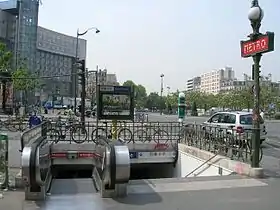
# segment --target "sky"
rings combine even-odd
[[[238,79],[243,79],[243,73],[251,74],[252,58],[240,58],[240,41],[245,40],[252,31],[248,17],[248,12],[251,4],[251,0],[101,0],[81,0],[77,1],[61,0],[43,0],[39,12],[39,25],[69,35],[75,36],[77,29],[83,31],[91,27],[97,27],[101,32],[97,34],[89,31],[83,38],[87,40],[87,68],[96,70],[96,65],[107,69],[109,73],[116,73],[120,83],[132,79],[135,83],[144,85],[148,92],[160,92],[160,75],[164,73],[164,91],[168,91],[166,87],[170,87],[172,91],[185,89],[187,80],[203,73],[229,66],[233,68]],[[280,0],[260,0],[259,2],[264,11],[264,18],[262,22],[261,32],[271,31],[275,32],[275,51],[266,54],[262,57],[261,66],[262,73],[266,75],[271,73],[273,80],[280,81],[280,58],[280,44],[278,36],[280,32]]]

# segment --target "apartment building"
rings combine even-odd
[[[97,84],[100,85],[113,85],[115,86],[119,85],[116,74],[107,73],[107,70],[105,69],[103,70],[99,70],[97,76]],[[96,72],[91,72],[93,73],[89,73],[87,77],[86,94],[88,98],[90,98],[94,99],[96,96]]]
[[[226,92],[232,90],[241,90],[246,88],[250,88],[253,86],[254,82],[251,78],[251,77],[246,74],[244,74],[244,80],[225,80],[221,82],[221,90],[222,92]],[[273,75],[269,74],[266,76],[261,76],[260,78],[260,82],[261,86],[265,86],[269,88],[279,89],[280,92],[280,82],[273,82],[272,80],[272,76]]]
[[[245,81],[233,80],[223,80],[225,81],[221,81],[221,85],[220,90],[222,92],[226,92],[232,90],[239,90],[243,89],[249,85],[249,83]]]
[[[186,90],[189,91],[200,91],[201,83],[201,77],[194,77],[194,78],[187,80],[187,86]]]
[[[201,84],[200,89],[202,92],[216,94],[220,92],[222,88],[222,84],[226,81],[234,81],[234,72],[232,68],[230,67],[225,67],[224,69],[214,70],[210,72],[207,72],[201,75]]]

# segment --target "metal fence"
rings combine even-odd
[[[209,126],[194,124],[188,124],[181,128],[180,133],[180,142],[197,148],[211,152],[215,154],[218,154],[229,157],[229,158],[245,162],[251,162],[252,158],[252,129],[245,130],[242,133],[237,130],[233,129],[227,129],[219,127]],[[260,154],[259,161],[261,161],[263,154],[262,148],[260,148]]]
[[[191,124],[183,125],[177,122],[133,122],[119,121],[114,127],[112,122],[99,121],[98,124],[91,122],[86,122],[83,126],[82,122],[57,119],[55,120],[48,121],[25,132],[23,132],[21,140],[22,144],[22,149],[26,144],[30,144],[40,136],[45,136],[47,140],[56,143],[60,142],[81,144],[85,142],[89,143],[102,144],[99,139],[107,139],[108,141],[116,139],[122,140],[122,142],[131,144],[138,143],[150,143],[173,144],[182,143],[207,151],[229,157],[230,158],[245,162],[251,162],[252,156],[252,151],[251,140],[252,130],[246,130],[241,133],[233,129],[226,129],[219,127],[210,126],[195,124]],[[263,155],[262,147],[260,150],[260,162]]]
[[[174,122],[149,122],[145,123],[137,122],[131,122],[119,121],[114,127],[112,122],[99,122],[98,125],[95,123],[86,122],[84,126],[79,122],[59,121],[55,122],[48,123],[47,135],[47,139],[56,143],[66,141],[69,143],[78,143],[90,142],[98,144],[98,139],[102,138],[111,139],[120,139],[126,143],[177,143],[179,139],[179,132],[181,127],[180,123]]]

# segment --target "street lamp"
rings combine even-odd
[[[259,79],[260,75],[260,62],[262,54],[260,53],[256,53],[256,54],[252,56],[254,62],[253,66],[254,84],[254,97],[253,118],[253,129],[254,129],[252,141],[252,150],[253,154],[252,159],[252,166],[257,168],[258,166],[259,168],[259,164],[260,136],[260,83]],[[250,39],[253,40],[257,39],[261,34],[260,33],[261,22],[263,18],[264,14],[263,10],[259,7],[258,0],[253,0],[252,5],[249,11],[248,15],[248,19],[250,20],[253,31],[254,32],[250,35]]]
[[[161,81],[161,89],[160,94],[161,102],[162,104],[163,91],[163,86],[164,74],[162,74],[160,75]],[[162,105],[161,103],[160,106],[160,114],[162,115],[163,114],[162,111]]]
[[[167,91],[168,89],[167,95],[171,94],[170,93],[170,88],[171,87],[167,86]]]
[[[76,40],[76,48],[75,59],[75,63],[78,59],[78,55],[79,41],[79,37],[84,35],[88,33],[89,31],[94,30],[96,34],[100,32],[100,30],[99,29],[95,27],[90,27],[92,28],[89,28],[85,31],[81,33],[80,34],[79,29],[77,29]],[[77,100],[77,68],[75,65],[74,80],[74,97],[75,95],[74,104],[74,108],[76,114]]]

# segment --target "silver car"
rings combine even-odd
[[[238,135],[247,134],[252,132],[253,124],[253,116],[252,112],[218,112],[213,115],[205,122],[203,124],[207,126],[213,127],[217,127],[227,131],[227,133],[230,133],[234,135]],[[261,132],[261,144],[264,140],[265,141],[267,133],[266,130],[265,124],[263,119],[261,116],[261,126],[260,124]]]

